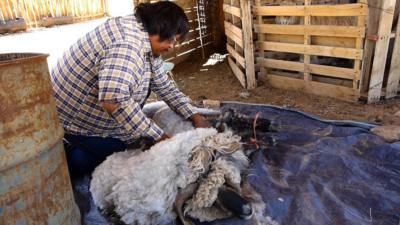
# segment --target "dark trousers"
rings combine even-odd
[[[91,174],[96,167],[106,159],[106,157],[114,153],[115,152],[124,151],[127,147],[124,142],[117,139],[111,138],[93,137],[74,135],[66,134],[64,137],[64,146],[66,154],[69,171],[72,177],[76,177],[87,174]]]

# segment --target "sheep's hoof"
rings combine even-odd
[[[194,194],[198,187],[198,185],[197,183],[194,183],[190,184],[185,188],[179,191],[179,192],[175,200],[175,209],[181,222],[184,224],[182,225],[193,225],[195,224],[186,218],[185,217],[182,210],[183,210],[183,206],[186,201],[190,198],[191,198],[193,194]]]
[[[250,203],[234,191],[229,188],[222,188],[219,190],[218,197],[218,202],[225,208],[230,211],[236,216],[246,220],[251,218],[253,213],[252,207],[251,207]]]

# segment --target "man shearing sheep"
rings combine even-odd
[[[142,137],[147,137],[156,142],[168,138],[161,128],[143,114],[142,108],[152,90],[175,111],[191,121],[196,128],[210,126],[206,120],[197,113],[184,94],[180,92],[169,79],[162,67],[163,63],[160,54],[172,48],[176,42],[184,40],[189,30],[188,20],[182,8],[171,2],[162,1],[155,3],[143,3],[137,6],[134,15],[112,18],[81,38],[65,52],[51,72],[51,78],[59,116],[65,132],[65,145],[68,164],[71,174],[82,174],[89,173],[109,155],[115,152],[124,150],[128,144],[132,143]]]

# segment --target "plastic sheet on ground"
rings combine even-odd
[[[377,224],[382,225],[398,225],[400,221],[400,143],[390,144],[369,132],[371,125],[353,122],[330,122],[322,121],[301,113],[274,107],[262,105],[253,105],[234,103],[225,103],[222,107],[222,112],[228,125],[241,135],[244,143],[254,136],[252,125],[256,113],[261,113],[257,121],[256,136],[260,149],[253,152],[250,157],[251,161],[249,172],[248,181],[261,196],[266,204],[265,214],[280,224],[313,225],[328,225],[332,224],[349,225]],[[232,218],[208,223],[195,223],[206,225],[250,225],[249,221]],[[254,145],[244,145],[249,149],[254,149]]]

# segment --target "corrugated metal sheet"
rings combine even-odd
[[[80,219],[79,212],[74,200],[62,143],[63,131],[59,123],[54,102],[52,98],[52,91],[46,59],[48,55],[36,54],[1,54],[0,59],[0,224],[79,224]]]

